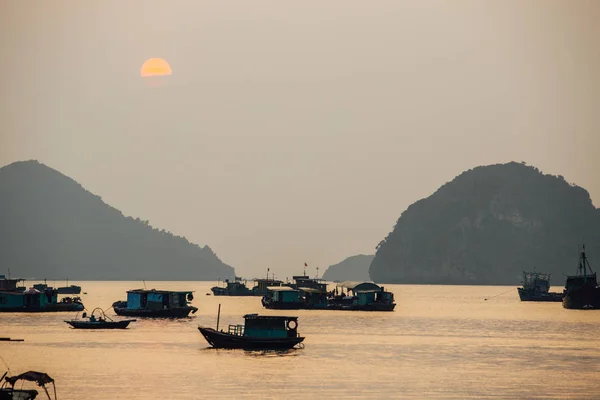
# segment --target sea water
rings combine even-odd
[[[16,374],[31,370],[46,372],[56,380],[58,399],[190,399],[217,398],[304,399],[311,398],[346,399],[409,399],[600,398],[600,311],[565,310],[560,303],[519,302],[516,287],[487,286],[383,285],[394,293],[397,304],[395,312],[325,311],[300,310],[296,311],[266,310],[261,306],[260,297],[218,297],[206,295],[215,282],[145,282],[147,289],[195,290],[193,304],[200,309],[190,318],[178,320],[139,319],[126,330],[92,331],[71,329],[63,320],[75,318],[75,313],[0,313],[0,337],[24,338],[24,342],[0,342],[0,368]],[[300,335],[305,336],[305,349],[276,352],[211,349],[198,330],[198,325],[216,327],[218,303],[221,307],[220,326],[243,323],[243,314],[298,315]],[[88,311],[98,306],[106,310],[114,301],[126,298],[125,290],[143,287],[142,282],[73,282],[83,287],[82,299]],[[118,319],[110,309],[108,315]]]

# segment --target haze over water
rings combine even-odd
[[[280,311],[262,309],[259,297],[214,297],[205,295],[214,282],[145,282],[148,288],[195,289],[194,305],[200,308],[194,317],[183,320],[138,319],[127,331],[80,331],[71,329],[62,321],[74,317],[76,313],[0,314],[0,335],[25,339],[23,343],[0,342],[0,355],[14,375],[31,369],[45,372],[56,379],[59,399],[125,399],[274,398],[407,398],[411,399],[520,398],[600,398],[600,311],[564,310],[560,303],[520,303],[515,288],[494,286],[384,285],[395,293],[398,305],[396,311],[389,313],[337,311]],[[197,330],[198,324],[215,327],[218,303],[222,304],[221,327],[242,322],[245,313],[299,315],[299,333],[306,337],[304,349],[280,353],[211,349]],[[113,301],[124,298],[126,290],[141,287],[140,282],[80,282],[87,295],[82,296],[86,308],[109,307]]]

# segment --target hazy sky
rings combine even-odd
[[[332,0],[48,1],[31,2],[4,0],[0,4],[0,165],[34,158],[73,178],[127,215],[139,217],[200,244],[207,244],[240,275],[252,277],[270,268],[280,278],[301,272],[305,261],[311,274],[356,253],[372,254],[405,208],[472,166],[520,160],[588,189],[597,206],[600,197],[599,166],[600,136],[600,1],[529,1],[525,0],[471,1]],[[139,77],[142,63],[153,56],[168,60],[174,73],[156,86]]]

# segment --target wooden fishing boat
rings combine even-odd
[[[18,389],[15,388],[16,382],[23,381],[35,382],[37,386],[41,387],[49,400],[56,399],[56,389],[54,379],[45,373],[33,371],[29,371],[19,375],[13,376],[6,376],[7,372],[0,379],[2,383],[0,387],[0,400],[31,400],[36,399],[38,395],[38,391],[34,389],[22,389],[22,383]],[[53,396],[52,398],[46,385],[52,384],[53,390]]]
[[[210,345],[216,348],[239,349],[244,349],[248,350],[257,349],[279,350],[290,349],[302,343],[305,338],[300,336],[297,331],[297,317],[281,316],[263,316],[256,314],[250,314],[244,315],[245,325],[229,325],[227,332],[219,331],[220,304],[219,306],[219,315],[217,319],[217,325],[216,329],[198,326],[198,329]]]
[[[96,307],[88,318],[86,313],[82,313],[82,319],[76,319],[64,321],[75,329],[126,329],[131,322],[135,322],[137,320],[123,320],[115,321],[106,315],[103,310]]]

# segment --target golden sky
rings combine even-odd
[[[268,266],[281,277],[301,272],[303,263],[323,268],[353,254],[372,253],[406,207],[473,166],[511,161],[524,161],[587,188],[597,205],[600,201],[598,149],[600,121],[600,2],[579,0],[415,1],[382,0],[228,1],[61,1],[30,4],[17,1],[0,1],[0,166],[19,160],[36,159],[70,176],[113,206],[201,244],[208,244],[243,276],[262,275]],[[145,60],[155,57],[166,59],[177,70],[158,87],[144,84],[140,69]]]

